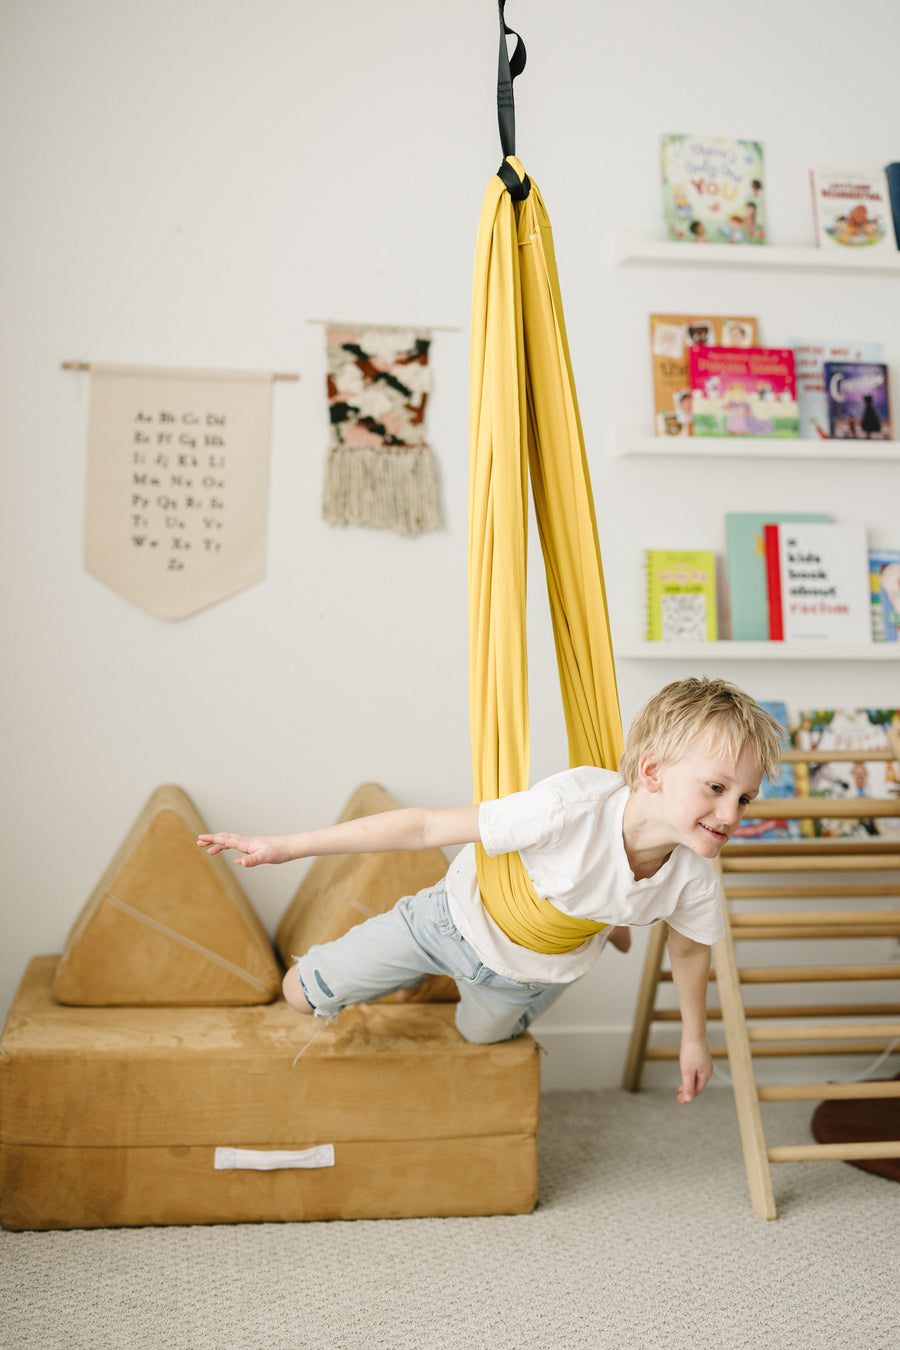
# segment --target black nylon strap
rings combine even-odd
[[[506,160],[506,156],[515,156],[515,115],[513,81],[524,69],[526,62],[526,50],[521,36],[506,25],[504,12],[506,0],[498,0],[500,31],[497,94],[498,121],[501,144],[504,160],[497,173],[514,200],[524,200],[530,192],[531,184],[527,176],[521,181]],[[508,35],[516,37],[516,44],[510,57],[506,39]]]
[[[525,200],[530,193],[531,182],[527,175],[520,181],[515,171],[505,159],[497,172],[512,198],[517,201]]]
[[[498,0],[500,28],[497,97],[499,131],[503,156],[515,155],[515,119],[513,81],[523,71],[526,61],[526,52],[521,36],[506,25],[504,13],[506,0]],[[506,40],[507,34],[516,37],[516,45],[510,57]]]

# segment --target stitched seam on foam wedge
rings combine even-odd
[[[104,897],[117,909],[183,946],[193,951],[251,984],[259,990],[271,994],[271,988],[257,976],[243,969],[232,962],[164,924],[132,907],[109,892]]]

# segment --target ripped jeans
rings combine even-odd
[[[296,971],[306,998],[318,1018],[331,1019],[348,1005],[376,1000],[399,989],[413,988],[427,975],[448,975],[456,981],[461,995],[456,1014],[456,1027],[467,1041],[485,1044],[511,1039],[521,1033],[556,1001],[569,985],[514,981],[484,966],[475,950],[455,928],[450,912],[444,880],[434,886],[399,901],[390,912],[369,919],[333,942],[314,946],[297,960]]]

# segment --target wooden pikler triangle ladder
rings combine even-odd
[[[715,948],[712,988],[718,989],[718,1005],[710,1007],[710,1021],[722,1021],[725,1043],[711,1044],[714,1058],[728,1058],[752,1206],[762,1218],[775,1219],[777,1212],[770,1170],[771,1163],[839,1159],[849,1161],[900,1157],[900,1137],[890,1141],[768,1146],[764,1130],[760,1103],[900,1097],[900,1080],[757,1084],[754,1061],[761,1058],[828,1056],[842,1054],[874,1056],[889,1050],[900,1035],[900,959],[844,962],[740,966],[735,951],[739,941],[775,943],[780,956],[784,943],[817,941],[852,942],[855,949],[866,940],[900,939],[900,833],[859,838],[807,838],[727,845],[719,860],[727,936]],[[660,984],[671,983],[671,972],[663,968],[667,927],[658,923],[650,935],[623,1082],[625,1090],[638,1091],[645,1061],[678,1058],[678,1047],[650,1044],[653,1025],[679,1021],[677,1008],[657,1007]],[[757,800],[746,810],[745,819],[837,819],[876,820],[900,817],[900,799],[796,797]],[[865,1001],[849,1002],[832,993],[832,1002],[796,1002],[747,1004],[744,991],[782,986],[808,990],[811,984],[846,985],[846,981],[866,985]],[[900,759],[900,739],[893,731],[890,751],[789,751],[784,762],[857,764]],[[891,988],[887,997],[874,998],[872,991]],[[807,909],[808,901],[824,902],[826,908]],[[754,909],[758,901],[766,902],[765,913]]]

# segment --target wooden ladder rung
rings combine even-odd
[[[891,1041],[860,1040],[851,1042],[836,1042],[832,1041],[787,1043],[788,1042],[755,1043],[752,1048],[753,1059],[784,1057],[796,1058],[829,1057],[840,1055],[855,1056],[870,1056],[882,1053],[891,1045]],[[647,1047],[644,1056],[645,1060],[678,1060],[680,1052],[678,1047]],[[709,1046],[713,1059],[727,1057],[727,1048],[723,1046]]]
[[[834,1160],[855,1161],[900,1157],[900,1140],[858,1143],[778,1146],[767,1148],[767,1155],[770,1162],[776,1163],[800,1161]]]
[[[877,896],[892,897],[900,896],[900,885],[880,883],[848,883],[839,884],[731,886],[724,887],[726,898],[730,901],[765,899],[801,900],[806,899],[844,899],[854,896],[873,898]]]
[[[834,856],[822,854],[774,856],[770,855],[743,858],[732,854],[727,856],[723,854],[720,860],[725,873],[813,871],[835,872],[846,871],[868,871],[891,870],[900,868],[900,854],[894,853],[849,855],[844,853]]]
[[[900,1004],[867,1003],[863,1004],[776,1005],[745,1007],[745,1018],[749,1020],[799,1017],[814,1018],[835,1016],[850,1017],[889,1017],[900,1016]],[[652,1020],[658,1022],[673,1022],[682,1020],[679,1008],[674,1009],[653,1009]],[[710,1020],[722,1020],[722,1009],[713,1006],[708,1009],[707,1015]]]
[[[732,929],[757,926],[770,927],[783,926],[789,928],[808,926],[813,927],[819,926],[834,927],[843,925],[854,926],[900,925],[900,911],[878,910],[845,910],[832,911],[763,912],[731,913]]]
[[[719,862],[731,857],[752,858],[774,856],[815,856],[831,854],[848,855],[888,855],[896,853],[898,845],[896,840],[883,837],[868,836],[864,839],[823,837],[775,840],[765,842],[758,840],[733,840],[723,849]]]
[[[840,1025],[816,1024],[781,1026],[758,1026],[748,1027],[748,1037],[752,1043],[798,1040],[822,1041],[827,1040],[842,1041],[852,1039],[900,1039],[900,1022],[883,1022],[867,1024],[846,1024]]]
[[[896,756],[897,751],[890,749],[846,750],[836,749],[814,750],[805,750],[798,748],[790,748],[782,751],[782,759],[784,763],[877,762],[891,762]]]
[[[895,980],[900,979],[900,962],[894,963],[863,965],[781,966],[746,967],[738,969],[740,984],[755,984]],[[660,976],[661,981],[672,982],[671,971],[663,971]],[[714,982],[717,977],[714,969],[709,976]]]
[[[900,815],[900,798],[827,798],[819,796],[806,797],[778,798],[760,798],[750,803],[745,812],[745,819],[882,819]]]
[[[823,925],[815,929],[788,925],[771,927],[735,926],[732,935],[734,940],[750,940],[767,941],[780,939],[789,940],[801,939],[810,941],[841,938],[866,939],[900,937],[900,922],[891,924],[860,924],[851,926]]]
[[[759,1101],[843,1100],[882,1099],[900,1097],[900,1080],[893,1079],[886,1081],[871,1081],[851,1083],[820,1083],[760,1085],[757,1090]]]

